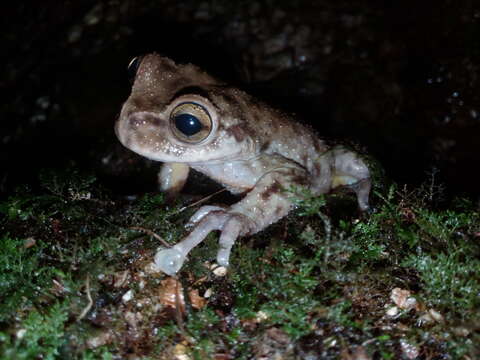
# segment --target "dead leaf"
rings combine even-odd
[[[36,245],[36,240],[32,237],[28,237],[30,238],[25,239],[23,245],[24,248],[26,249],[32,247]]]
[[[160,303],[164,305],[169,307],[176,308],[178,303],[180,306],[180,310],[182,314],[185,312],[185,303],[183,287],[179,281],[171,277],[161,281],[160,294]],[[203,308],[206,303],[206,299],[200,296],[197,289],[192,290],[188,291],[189,298],[191,303],[194,308],[199,309]]]
[[[93,349],[110,343],[114,340],[114,336],[110,330],[106,330],[97,335],[97,336],[89,338],[86,343],[88,348]]]
[[[395,304],[397,307],[403,310],[408,310],[415,309],[417,312],[420,308],[418,301],[412,296],[410,291],[399,288],[394,288],[391,293],[390,298]]]
[[[117,272],[113,274],[113,286],[116,288],[120,288],[127,284],[126,283],[128,278],[129,272],[128,270],[124,270],[124,271]]]
[[[358,346],[353,349],[353,351],[348,350],[350,349],[345,349],[341,351],[340,358],[343,360],[371,360],[371,358],[367,353],[364,347],[362,346]]]

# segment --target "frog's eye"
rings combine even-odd
[[[210,115],[204,107],[194,102],[186,102],[180,104],[173,109],[170,116],[170,126],[175,136],[180,140],[189,143],[197,143],[202,141],[207,138],[211,131],[212,127],[212,121]]]
[[[127,69],[128,73],[128,77],[131,82],[134,80],[140,64],[142,59],[142,57],[140,56],[136,56],[138,57],[133,58],[128,65]]]

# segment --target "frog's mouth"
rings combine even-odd
[[[115,133],[120,142],[128,148],[130,148],[137,143],[151,144],[153,140],[158,140],[160,134],[165,134],[166,128],[168,125],[156,114],[149,112],[134,112],[129,114],[125,114],[122,112],[114,127]]]
[[[164,154],[171,152],[172,146],[169,141],[168,128],[168,123],[156,114],[149,112],[136,112],[129,114],[121,114],[114,128],[116,135],[119,140],[126,148],[150,159],[163,161]]]

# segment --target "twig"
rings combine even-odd
[[[90,287],[89,274],[87,274],[85,286],[86,288],[85,292],[86,291],[88,302],[87,306],[85,307],[77,319],[77,323],[78,322],[83,319],[93,306],[93,300],[91,296]]]
[[[224,188],[223,188],[199,200],[181,208],[176,212],[173,213],[175,214],[179,213],[189,208],[195,206],[208,200],[212,197],[216,195],[225,191],[227,190]]]
[[[177,277],[175,275],[175,316],[177,325],[179,329],[185,340],[191,344],[194,344],[195,342],[191,336],[190,336],[185,328],[183,319],[182,314],[182,306],[180,288],[181,284]],[[185,295],[184,294],[184,299],[186,299]]]
[[[129,229],[133,230],[137,230],[145,233],[153,237],[161,242],[163,246],[169,248],[172,246],[168,243],[162,238],[157,234],[151,230],[141,227],[130,227]]]
[[[325,235],[325,241],[327,245],[326,248],[324,260],[326,264],[330,255],[330,250],[329,252],[331,238],[332,228],[331,222],[329,217],[323,213],[319,211],[318,215],[322,221],[324,225]]]

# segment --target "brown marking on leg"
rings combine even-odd
[[[282,190],[282,186],[276,181],[275,181],[265,189],[260,195],[262,199],[262,200],[266,201],[267,200],[274,194],[278,193]]]

